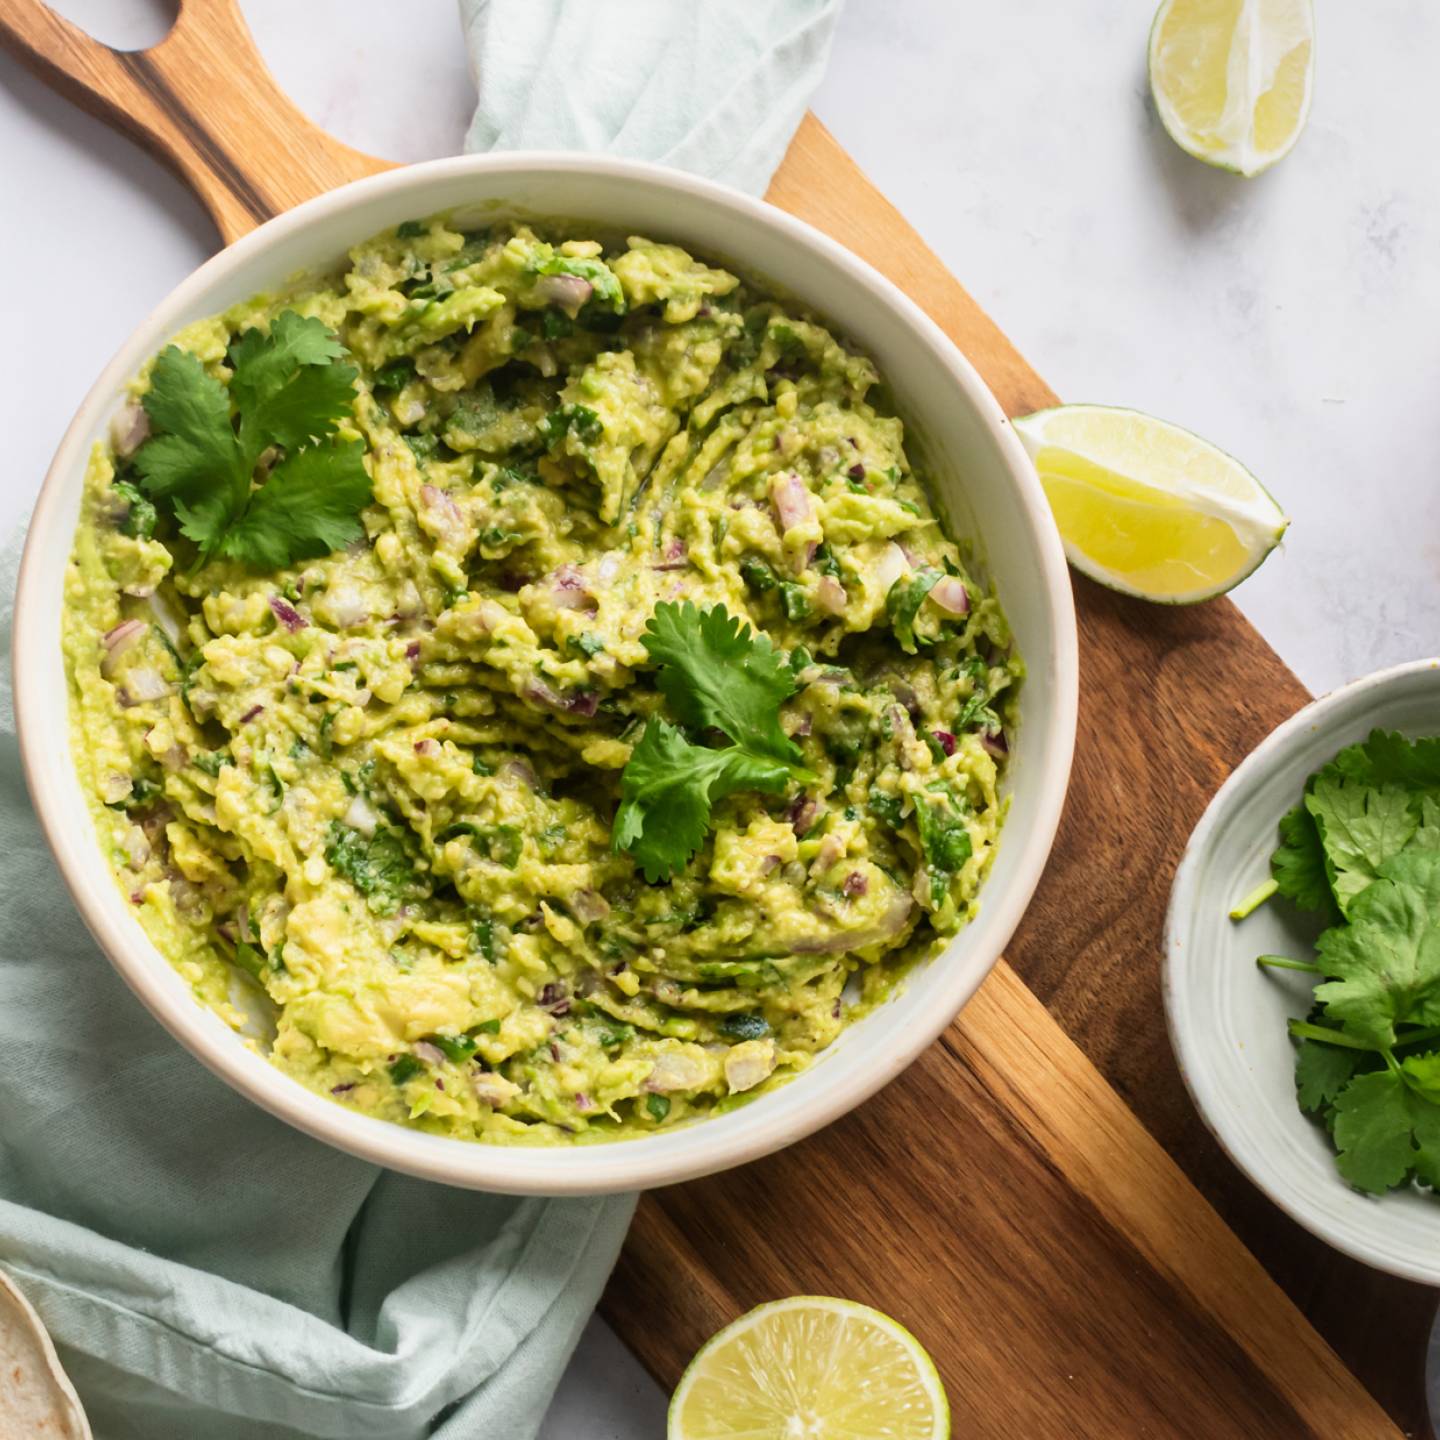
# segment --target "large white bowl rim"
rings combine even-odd
[[[149,1010],[207,1066],[256,1103],[319,1139],[384,1166],[451,1184],[510,1193],[569,1194],[623,1191],[683,1180],[759,1157],[827,1125],[885,1085],[933,1041],[978,987],[1012,934],[1038,882],[1056,831],[1069,775],[1077,708],[1077,646],[1071,589],[1059,540],[1032,466],[992,393],[938,327],[892,284],[837,243],[780,210],[718,185],[657,166],[570,154],[516,153],[439,160],[382,173],[320,196],[266,223],[207,262],[173,291],[124,344],[90,391],[58,448],[34,512],[18,583],[14,651],[16,709],[23,763],[44,831],[82,916],[112,962]],[[348,246],[400,221],[480,203],[515,213],[583,219],[685,243],[766,276],[861,342],[895,386],[903,413],[920,421],[918,433],[952,521],[963,532],[979,532],[1028,669],[1011,770],[1011,812],[978,918],[891,1001],[848,1031],[797,1080],[715,1119],[632,1140],[561,1147],[483,1145],[424,1133],[348,1111],[280,1073],[202,1005],[148,940],[106,869],[68,752],[65,682],[57,640],[63,581],[89,448],[101,435],[133,374],[182,326],[342,254]],[[952,1116],[916,1116],[917,1135]],[[973,524],[972,501],[984,512],[983,525]]]

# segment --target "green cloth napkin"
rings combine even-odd
[[[12,708],[9,620],[0,635],[0,1037],[0,1262],[35,1305],[55,1340],[100,1440],[387,1440],[531,1437],[613,1263],[633,1211],[633,1196],[547,1201],[475,1194],[388,1173],[309,1139],[230,1090],[159,1027],[113,971],[77,916],[42,837],[21,774]],[[16,554],[0,559],[0,614],[12,613]]]
[[[465,144],[468,150],[551,149],[607,152],[684,169],[756,194],[764,193],[823,75],[842,0],[459,0],[479,103]]]

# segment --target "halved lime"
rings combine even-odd
[[[1186,430],[1132,410],[1092,405],[1069,405],[1038,412],[1014,421],[1047,494],[1070,562],[1084,574],[1113,589],[1162,603],[1188,604],[1224,593],[1252,573],[1281,539],[1289,522],[1268,492],[1238,461]]]
[[[1270,167],[1293,148],[1309,115],[1313,81],[1314,21],[1311,0],[1164,0],[1152,26],[1149,48],[1149,76],[1157,111],[1167,131],[1180,147],[1200,160],[1250,177]]]
[[[950,1433],[948,1401],[933,1362],[914,1336],[892,1319],[869,1307],[831,1297],[799,1296],[762,1305],[732,1323],[707,1342],[689,1366],[669,1405],[668,1440],[946,1440]]]

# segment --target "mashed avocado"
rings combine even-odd
[[[871,362],[793,306],[668,244],[576,238],[510,224],[469,232],[444,219],[409,223],[355,248],[337,270],[192,326],[175,340],[197,386],[230,386],[218,448],[244,456],[235,505],[285,520],[279,479],[313,437],[265,391],[264,365],[293,388],[340,383],[342,416],[330,441],[364,491],[347,530],[290,507],[291,538],[196,545],[206,517],[174,487],[185,466],[230,465],[185,451],[177,406],[159,406],[155,365],[93,459],[68,578],[63,628],[76,760],[117,880],[154,943],[207,1003],[289,1075],[342,1105],[438,1133],[496,1142],[629,1136],[714,1112],[789,1078],[972,915],[1005,808],[997,796],[1019,666],[1002,613],[937,520]],[[698,852],[652,884],[614,830],[624,771],[648,723],[672,725],[681,750],[725,743],[669,705],[642,635],[667,601],[742,620],[787,678],[778,724],[804,757],[767,790],[739,788],[713,801]],[[287,311],[291,370],[261,353]],[[244,396],[281,440],[257,454]],[[315,484],[316,506],[345,503]]]

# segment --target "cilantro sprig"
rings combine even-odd
[[[1413,1181],[1440,1188],[1440,739],[1409,741],[1398,733],[1379,731],[1343,751],[1308,780],[1301,803],[1283,817],[1271,866],[1273,889],[1303,910],[1318,913],[1328,926],[1319,937],[1313,962],[1262,955],[1261,965],[1311,972],[1316,976],[1314,1010],[1306,1020],[1290,1022],[1297,1045],[1296,1084],[1298,1105],[1324,1122],[1336,1146],[1338,1170],[1356,1188],[1376,1194]]]
[[[656,683],[676,720],[695,735],[718,730],[732,742],[722,749],[699,743],[664,717],[651,717],[621,776],[622,802],[613,827],[613,849],[630,853],[651,883],[671,877],[702,846],[714,804],[742,789],[776,794],[807,778],[800,749],[780,727],[780,708],[796,691],[795,675],[770,642],[719,605],[700,612],[691,602],[658,604],[641,640],[657,669]]]
[[[157,357],[143,401],[153,432],[134,457],[142,488],[149,499],[170,507],[183,534],[198,546],[200,563],[219,555],[262,571],[329,554],[363,535],[358,513],[371,499],[371,482],[363,464],[364,442],[337,437],[338,423],[352,412],[357,374],[337,336],[319,320],[286,310],[274,317],[268,333],[252,327],[236,339],[227,355],[232,371],[228,386],[209,374],[196,356],[172,344]],[[280,453],[262,484],[255,484],[258,463],[274,446]]]

